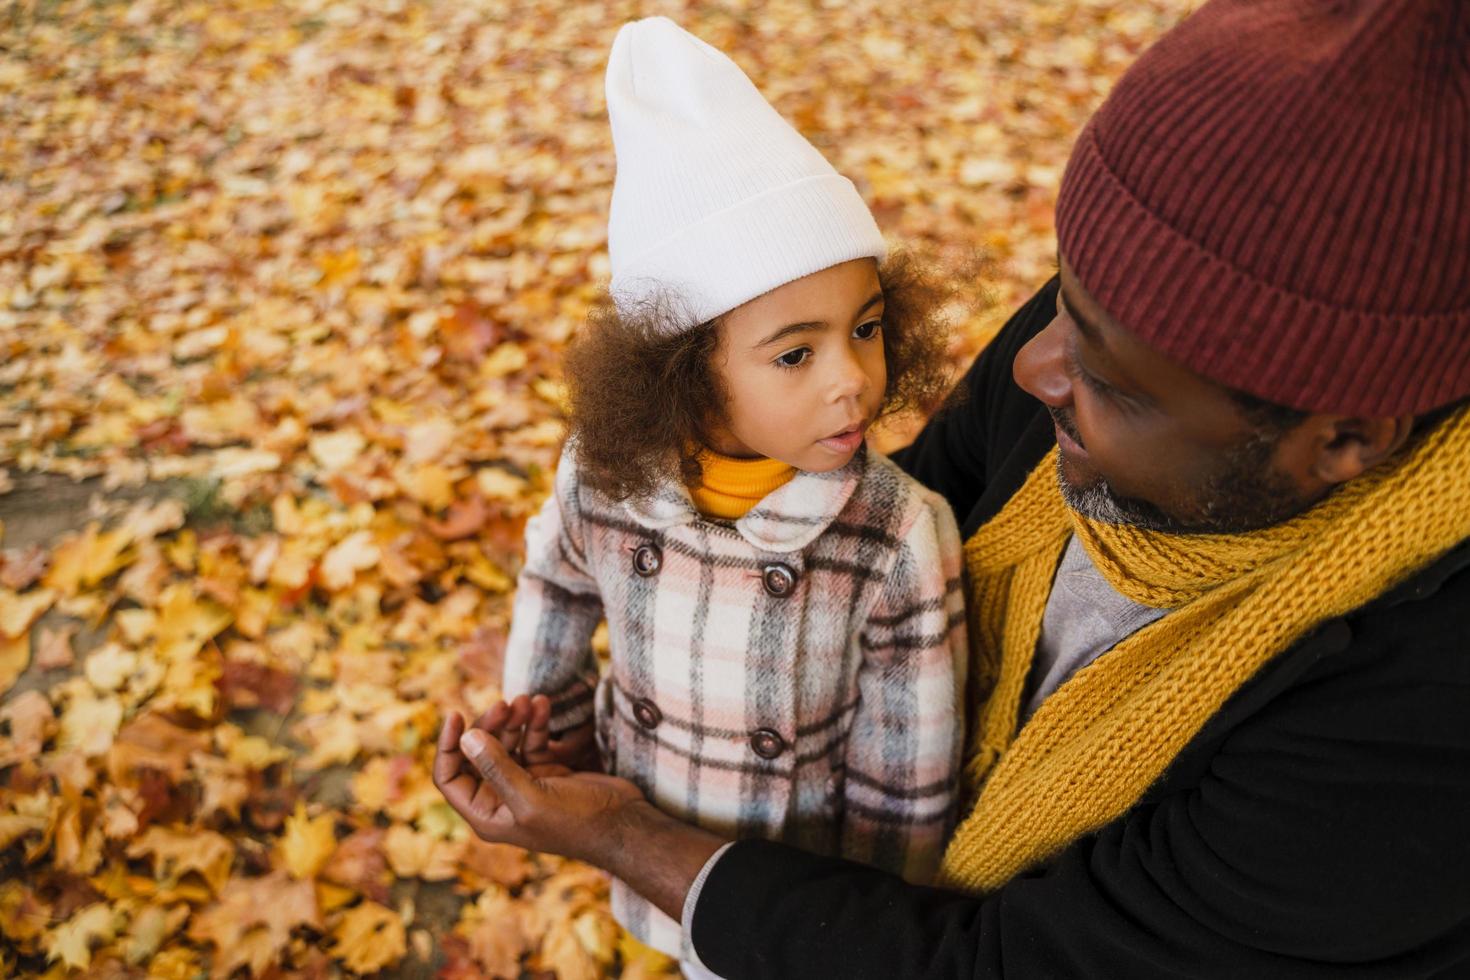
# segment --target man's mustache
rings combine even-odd
[[[1048,411],[1057,427],[1061,429],[1065,434],[1085,450],[1086,446],[1075,426],[1074,422],[1069,413],[1065,413],[1061,410],[1048,406]]]

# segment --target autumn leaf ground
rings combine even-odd
[[[607,276],[604,223],[613,165],[601,96],[602,60],[619,23],[664,12],[731,53],[781,109],[859,185],[889,236],[965,273],[954,310],[956,364],[965,362],[1008,310],[1051,274],[1053,196],[1072,136],[1124,65],[1192,6],[1189,0],[991,0],[985,3],[829,3],[229,2],[21,0],[0,16],[0,586],[0,975],[110,976],[659,976],[670,964],[626,941],[607,914],[605,879],[586,867],[475,842],[428,782],[432,737],[445,710],[477,710],[493,700],[523,522],[545,494],[561,436],[558,355]]]

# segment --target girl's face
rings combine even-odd
[[[804,471],[829,471],[847,463],[862,444],[866,428],[875,420],[884,399],[887,380],[881,329],[884,302],[875,260],[867,258],[842,263],[786,284],[739,307],[723,316],[714,364],[728,395],[725,417],[710,433],[709,449],[736,458],[772,457]]]

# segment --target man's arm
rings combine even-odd
[[[1022,978],[1050,976],[1151,978],[1200,977],[1457,976],[1470,960],[1470,851],[1464,833],[1470,813],[1470,667],[1454,634],[1470,604],[1470,575],[1429,614],[1427,606],[1389,621],[1356,624],[1359,643],[1329,656],[1232,729],[1188,768],[1201,771],[1065,850],[1044,869],[1019,877],[985,898],[914,886],[851,862],[815,857],[771,842],[737,842],[714,864],[693,909],[692,941],[704,964],[730,980],[800,976]]]

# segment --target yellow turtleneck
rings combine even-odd
[[[737,459],[702,450],[699,457],[702,472],[701,483],[688,488],[696,508],[704,517],[726,520],[736,520],[742,517],[762,499],[791,480],[796,472],[794,467],[773,458]]]

